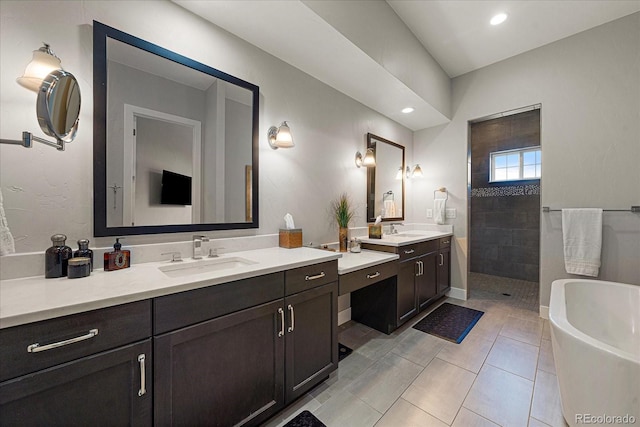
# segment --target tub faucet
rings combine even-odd
[[[194,235],[193,238],[193,259],[202,259],[202,243],[204,242],[208,242],[209,240],[210,239],[206,236],[202,235]]]

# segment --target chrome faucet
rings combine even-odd
[[[404,226],[404,224],[402,223],[391,223],[390,226],[390,234],[398,234],[398,230],[394,227],[397,226]]]
[[[202,259],[202,243],[204,242],[208,242],[209,240],[210,239],[206,236],[202,235],[194,235],[193,238],[193,259]]]

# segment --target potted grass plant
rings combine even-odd
[[[340,252],[347,252],[348,242],[348,226],[354,215],[354,212],[351,207],[349,198],[346,193],[342,193],[337,199],[332,202],[332,206],[335,219],[339,228],[339,248]]]

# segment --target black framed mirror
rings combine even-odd
[[[259,88],[255,85],[134,36],[94,21],[94,236],[130,235],[258,228],[258,134]]]
[[[405,148],[401,145],[373,134],[367,132],[367,148],[373,148],[375,155],[376,166],[367,168],[367,222],[374,222],[377,216],[381,216],[383,221],[399,221],[404,220],[405,200],[405,169],[404,154]]]

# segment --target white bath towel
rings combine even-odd
[[[436,199],[438,198],[434,199],[434,219],[437,225],[438,224],[444,224],[445,222],[446,206],[446,199]]]
[[[387,218],[393,218],[397,216],[395,202],[392,200],[385,200],[384,203],[384,217]]]
[[[8,227],[7,221],[5,213],[3,206],[3,199],[1,189],[0,191],[0,256],[10,254],[15,252],[15,245],[13,237]]]
[[[601,263],[602,229],[602,209],[596,208],[589,208],[585,209],[562,209],[562,225],[565,265],[566,273],[597,277]]]

